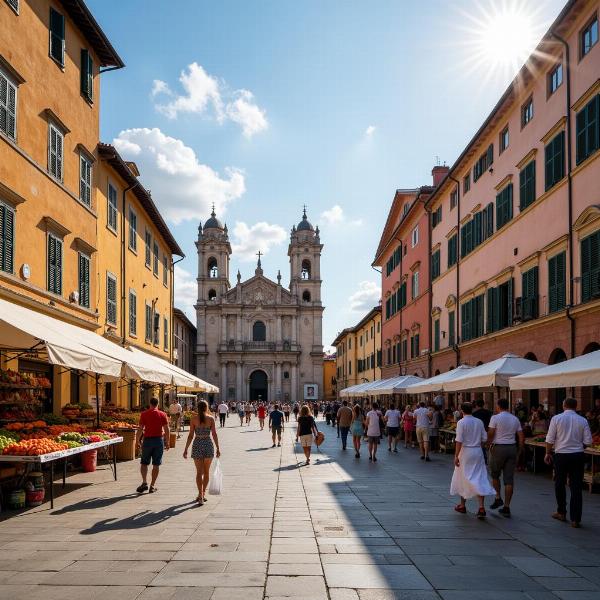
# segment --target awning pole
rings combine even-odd
[[[97,412],[96,423],[98,429],[100,426],[100,416],[99,412],[100,408],[99,399],[99,375],[97,372],[95,375],[95,384],[96,406]]]

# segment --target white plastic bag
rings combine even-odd
[[[223,476],[219,458],[215,460],[215,465],[210,481],[208,490],[210,495],[221,495],[222,491],[223,483]]]

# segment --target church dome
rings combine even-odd
[[[204,229],[224,229],[224,227],[220,220],[216,218],[216,214],[213,205],[213,209],[211,213],[211,217],[207,220],[204,226]]]
[[[297,231],[314,231],[312,224],[308,221],[306,212],[306,208],[304,208],[303,215],[303,217],[301,221],[298,225],[297,227]]]

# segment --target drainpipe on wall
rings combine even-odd
[[[567,146],[567,182],[568,202],[569,254],[569,303],[566,311],[566,315],[570,323],[570,358],[575,358],[575,353],[576,325],[571,313],[574,303],[573,242],[573,230],[572,181],[572,140],[571,117],[571,88],[570,65],[570,49],[568,43],[560,36],[554,32],[550,34],[563,45],[565,53],[566,81],[566,124]]]
[[[447,178],[456,183],[457,195],[457,251],[456,274],[456,293],[455,326],[454,344],[453,349],[456,355],[456,367],[460,366],[460,358],[459,335],[460,328],[459,324],[460,314],[459,296],[460,284],[460,265],[461,261],[460,252],[460,224],[461,216],[460,209],[461,205],[460,200],[460,182],[449,174]]]
[[[122,346],[125,346],[127,342],[126,337],[126,322],[125,318],[126,310],[126,293],[125,289],[126,265],[126,244],[125,240],[126,234],[126,229],[125,225],[126,217],[126,193],[140,184],[137,180],[136,183],[124,189],[122,193],[122,208],[121,231],[121,271],[120,275],[121,289],[121,342]]]
[[[174,261],[171,257],[171,264],[170,273],[171,277],[170,304],[170,341],[169,339],[170,357],[169,362],[173,363],[174,327],[174,265],[182,261],[185,257],[181,256],[178,260]]]
[[[431,280],[432,268],[431,241],[432,233],[431,210],[427,205],[426,201],[424,201],[424,207],[427,214],[427,246],[429,250],[428,253],[428,318],[429,322],[428,331],[428,342],[429,346],[428,359],[428,377],[431,377],[433,343],[431,314],[432,312],[432,278]]]

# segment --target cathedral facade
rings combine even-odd
[[[235,285],[231,286],[229,269],[232,252],[227,229],[216,216],[213,208],[212,216],[199,228],[197,241],[198,263],[197,338],[196,355],[197,375],[220,388],[220,399],[227,401],[270,401],[295,403],[322,398],[321,388],[323,368],[322,317],[320,262],[322,247],[318,229],[309,222],[305,211],[299,225],[292,227],[288,251],[290,275],[289,287],[284,287],[280,270],[276,282],[265,277],[259,252],[254,276],[243,282],[238,271]]]

